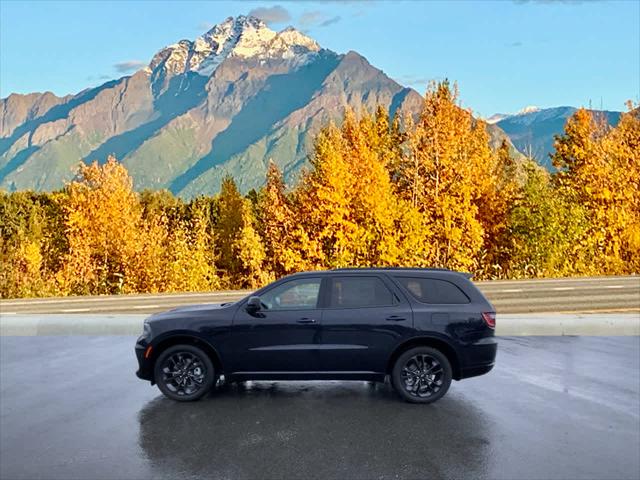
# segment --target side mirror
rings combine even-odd
[[[262,305],[260,298],[260,297],[256,296],[250,296],[246,304],[246,310],[252,312],[256,312],[262,309]]]

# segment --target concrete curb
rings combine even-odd
[[[74,315],[54,314],[36,315],[30,314],[28,315],[0,315],[0,336],[36,336],[59,335],[95,335],[99,336],[116,335],[136,335],[141,333],[144,320],[148,315],[141,314],[121,315],[108,314],[102,315]]]
[[[574,335],[597,336],[640,336],[640,314],[498,314],[496,334],[500,336],[551,336]],[[116,315],[112,314],[96,315],[73,315],[49,314],[47,315],[0,315],[0,336],[36,336],[59,335],[137,335],[141,333],[143,321],[148,315]]]
[[[592,314],[544,314],[508,314],[498,315],[497,322],[496,334],[502,336],[561,336],[565,335],[574,336],[580,335],[585,336],[640,336],[640,313]]]

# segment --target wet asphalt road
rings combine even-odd
[[[224,387],[198,403],[178,404],[162,398],[156,388],[134,378],[133,337],[65,337],[0,337],[0,478],[110,479],[154,478],[559,478],[638,479],[640,475],[640,337],[525,337],[501,339],[497,368],[487,376],[454,383],[446,397],[431,407],[401,403],[388,386],[360,382],[249,383],[242,387]]]

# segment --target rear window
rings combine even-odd
[[[432,304],[464,304],[469,303],[469,299],[461,289],[452,283],[444,280],[428,278],[408,277],[397,277],[397,279],[406,290],[415,298],[420,302]]]
[[[363,307],[386,306],[394,304],[394,295],[386,286],[380,278],[376,277],[352,276],[354,277],[336,277],[332,278],[331,287],[331,292],[330,307],[337,308],[348,308]]]

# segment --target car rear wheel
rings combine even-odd
[[[449,388],[452,380],[452,370],[451,365],[446,356],[437,349],[429,347],[416,347],[408,350],[400,355],[394,365],[391,377],[393,387],[404,400],[414,403],[432,403],[444,396]]]
[[[170,399],[178,401],[192,401],[200,399],[213,387],[215,380],[215,372],[213,364],[207,354],[199,348],[191,345],[175,345],[161,353],[155,364],[155,380],[161,392]]]

